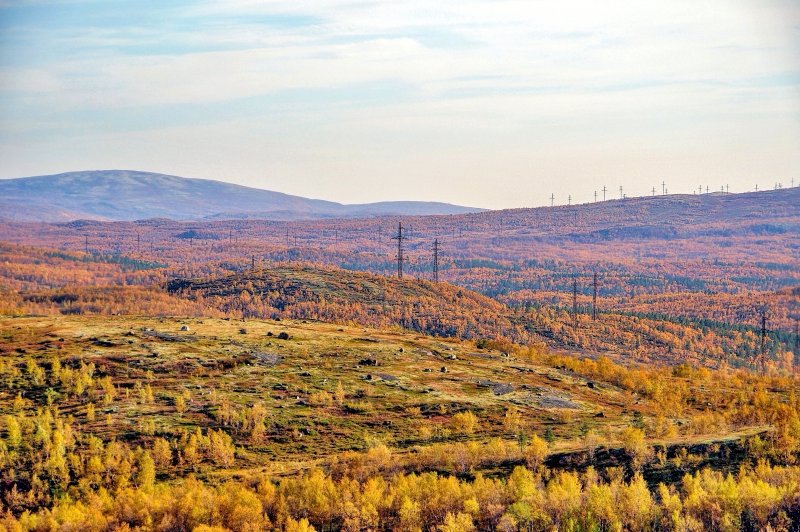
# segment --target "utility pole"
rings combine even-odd
[[[593,321],[597,319],[597,304],[598,282],[598,276],[596,270],[593,274],[593,296],[592,313],[592,317]]]
[[[623,187],[621,186],[619,187],[620,195],[620,199],[624,199],[623,191]]]
[[[137,231],[137,253],[141,252],[140,251],[140,235]]]
[[[571,204],[571,195],[568,195],[568,206],[572,205]]]
[[[289,229],[287,224],[285,235],[286,247],[288,253],[290,246],[290,242]]]
[[[439,281],[439,240],[435,238],[433,246],[433,281],[438,284]]]
[[[662,195],[666,195],[666,192],[665,181],[662,181]]]
[[[726,184],[726,193],[729,193],[729,184]]]
[[[85,235],[85,252],[88,256],[89,253],[88,244],[88,236]]]
[[[255,255],[254,255],[252,256],[251,257],[251,270],[255,271]]]
[[[709,187],[707,184],[706,189],[706,194],[710,193],[709,192]]]
[[[758,192],[758,184],[756,184],[755,187],[755,191]]]
[[[655,187],[653,187],[652,190],[652,196],[655,196]]]
[[[597,202],[597,198],[598,194],[596,189],[594,192],[594,201],[595,203]]]
[[[407,238],[403,233],[402,223],[400,221],[398,224],[398,232],[396,236],[391,238],[397,241],[397,254],[396,258],[397,262],[397,271],[398,279],[401,279],[403,275],[403,261],[405,260],[403,254],[402,242]]]
[[[550,196],[551,202],[551,207],[555,206],[554,205],[554,198],[555,200],[554,194],[551,193],[551,198]]]
[[[606,195],[607,189],[605,185],[604,186],[602,190],[603,194],[603,200],[605,203],[606,199]]]

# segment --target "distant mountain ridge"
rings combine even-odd
[[[328,201],[308,198],[211,180],[187,178],[156,173],[121,170],[71,172],[53,175],[0,180],[0,219],[8,221],[27,221],[60,222],[82,219],[110,221],[125,221],[154,218],[166,218],[180,220],[258,218],[278,220],[289,220],[368,217],[390,215],[420,215],[459,214],[482,211],[480,209],[435,202],[409,201],[396,201],[349,205]]]

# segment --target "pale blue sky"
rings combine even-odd
[[[348,203],[394,199],[428,199],[493,208],[543,205],[554,192],[558,202],[591,200],[593,191],[603,187],[640,196],[665,179],[670,192],[688,192],[703,184],[715,189],[728,183],[733,191],[770,187],[776,181],[800,183],[800,3],[790,0],[647,0],[475,1],[441,2],[404,0],[285,2],[253,1],[0,0],[0,177],[16,177],[85,169],[136,169],[221,180]]]

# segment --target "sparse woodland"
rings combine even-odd
[[[0,530],[453,530],[800,530],[800,394],[797,325],[800,277],[796,227],[797,204],[789,199],[768,207],[748,203],[733,220],[723,204],[687,199],[680,217],[652,224],[661,206],[641,201],[631,213],[621,201],[578,209],[528,210],[408,219],[406,277],[393,280],[392,220],[340,220],[292,223],[258,221],[31,224],[1,224],[0,258]],[[430,282],[430,241],[442,241],[441,283]],[[597,314],[594,318],[593,274],[598,273]]]

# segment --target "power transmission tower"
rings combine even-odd
[[[398,232],[396,236],[392,237],[393,240],[397,240],[397,254],[396,258],[397,262],[397,271],[398,279],[401,279],[403,275],[403,263],[405,259],[403,255],[402,241],[408,238],[403,234],[403,229],[402,224],[400,221],[398,224]]]
[[[662,181],[662,195],[666,195],[666,192],[665,181]]]
[[[604,186],[602,190],[603,194],[603,201],[606,201],[606,195],[607,189],[605,185]]]
[[[655,187],[653,187],[652,190],[652,196],[655,196]]]
[[[796,316],[795,318],[794,335],[795,333],[794,357],[794,364],[796,367],[800,366],[800,316]]]
[[[140,251],[140,235],[137,231],[137,253],[141,252]]]
[[[709,192],[709,187],[707,184],[706,189],[706,194],[710,193]]]
[[[287,252],[289,251],[290,245],[290,240],[289,229],[287,225],[286,229],[285,238]]]
[[[573,280],[572,308],[573,320],[573,327],[577,329],[577,289],[578,285],[577,278],[577,274]]]
[[[766,308],[765,306],[761,311],[761,338],[760,355],[759,360],[757,366],[760,371],[764,371],[766,368],[766,347],[767,325],[767,320],[768,320]]]
[[[568,206],[572,205],[571,204],[571,195],[572,194],[568,195]]]
[[[251,270],[255,271],[255,255],[254,255],[252,256],[251,257]]]
[[[433,246],[433,281],[438,284],[439,281],[439,240],[435,238]]]
[[[88,256],[89,253],[88,244],[88,236],[85,236],[85,252]]]
[[[594,192],[594,201],[595,203],[597,202],[597,198],[598,194],[596,189]]]
[[[592,319],[595,320],[597,319],[597,305],[598,283],[598,276],[596,270],[593,274],[593,292],[592,315]]]
[[[756,184],[755,186],[755,190],[757,193],[758,189],[758,184]]]
[[[551,198],[550,196],[551,202],[551,207],[555,206],[554,205],[554,201],[555,197],[554,194],[551,193]]]
[[[623,187],[621,186],[619,187],[620,195],[620,199],[624,199],[623,191]]]

